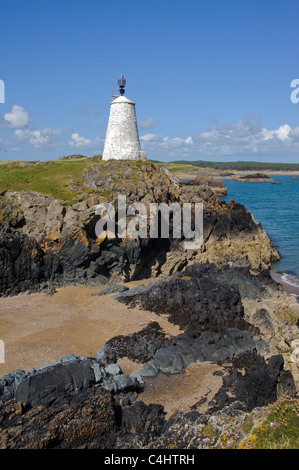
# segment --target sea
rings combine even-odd
[[[299,175],[287,175],[270,175],[273,180],[283,184],[240,182],[228,179],[222,180],[227,188],[227,196],[220,199],[227,201],[234,200],[244,205],[253,215],[255,220],[261,224],[276,248],[277,248],[281,255],[280,261],[272,264],[271,269],[280,275],[282,281],[294,289],[298,299],[299,285]]]

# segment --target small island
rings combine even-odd
[[[267,175],[263,173],[261,173],[257,172],[259,173],[255,173],[239,176],[233,181],[244,182],[257,182],[262,183],[260,182],[267,183],[278,184],[282,184],[281,182],[277,182],[275,181]]]

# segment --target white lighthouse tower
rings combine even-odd
[[[120,95],[111,102],[109,118],[103,153],[103,160],[108,160],[112,159],[121,160],[142,160],[146,159],[144,152],[141,151],[135,109],[135,103],[124,96],[126,81],[123,76],[118,80],[117,85],[119,87]]]

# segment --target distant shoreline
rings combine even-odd
[[[239,171],[235,170],[231,172],[234,175],[226,175],[228,176],[221,175],[216,173],[219,173],[215,170],[211,169],[210,176],[214,176],[215,178],[224,180],[227,179],[234,179],[239,175],[249,175],[257,172],[253,170],[245,171]],[[278,171],[273,170],[271,171],[263,170],[259,170],[259,171],[268,175],[275,175],[288,176],[292,177],[293,176],[297,176],[299,180],[299,171],[292,170],[286,171]],[[196,170],[190,172],[182,171],[182,173],[178,172],[175,173],[177,177],[178,177],[183,180],[184,179],[192,179],[200,172],[200,168],[197,172]]]

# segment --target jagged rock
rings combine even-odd
[[[100,388],[88,389],[75,396],[60,398],[54,406],[40,405],[32,408],[15,401],[6,402],[1,408],[0,415],[0,449],[47,449],[60,448],[69,449],[84,448],[97,449],[110,448],[115,445],[117,428],[115,421],[115,416],[112,397],[110,393]]]
[[[193,275],[196,268],[192,267],[181,274],[176,273],[168,279],[159,281],[145,290],[134,299],[134,302],[138,301],[143,309],[153,311],[158,314],[165,314],[169,315],[169,320],[182,328],[197,331],[211,331],[224,333],[228,328],[250,329],[250,325],[243,319],[244,313],[240,293],[235,285],[224,284],[217,281],[213,275],[213,270],[219,272],[217,268],[207,264],[196,266],[202,273],[192,277],[187,274],[193,269]],[[133,300],[129,297],[122,296],[122,301],[131,304]]]
[[[18,370],[0,377],[0,402],[4,402],[13,398],[23,403],[33,406],[56,403],[55,402],[65,396],[75,395],[95,386],[100,386],[112,392],[117,393],[125,389],[139,391],[145,386],[140,374],[127,375],[123,373],[117,364],[110,364],[105,368],[102,363],[92,358],[67,355],[54,363],[42,367],[36,370],[32,369],[26,373],[23,371]]]
[[[85,390],[95,384],[95,377],[88,361],[71,361],[66,365],[63,363],[48,367],[42,371],[22,380],[16,389],[15,395],[15,399],[21,402],[28,403],[32,406],[46,403],[51,404],[59,397],[71,392]]]
[[[142,377],[152,377],[156,376],[159,370],[167,375],[176,374],[182,372],[188,365],[197,361],[210,361],[215,362],[232,360],[239,355],[245,352],[256,350],[256,345],[250,333],[233,328],[227,330],[225,335],[218,333],[209,332],[199,333],[189,331],[169,340],[167,344],[159,349],[150,362],[144,366],[139,372]]]
[[[232,201],[228,204],[222,203],[212,190],[206,187],[196,188],[184,185],[176,186],[165,172],[149,162],[142,162],[138,165],[131,162],[99,162],[85,170],[80,184],[91,193],[81,195],[76,203],[67,207],[54,197],[31,191],[4,191],[0,196],[0,230],[15,229],[22,235],[30,237],[28,241],[33,247],[36,242],[44,264],[42,279],[29,273],[16,280],[12,270],[10,274],[12,284],[19,284],[16,292],[5,283],[0,288],[0,293],[12,294],[26,290],[30,278],[31,288],[37,288],[41,282],[48,281],[55,285],[62,285],[76,283],[85,283],[91,285],[103,285],[112,281],[117,282],[169,274],[197,262],[214,262],[218,265],[235,264],[250,266],[258,272],[270,266],[271,262],[279,259],[279,255],[260,224],[255,222],[250,212],[243,206]],[[127,204],[134,202],[142,202],[149,208],[150,203],[167,203],[176,202],[181,205],[185,202],[201,202],[204,206],[204,243],[201,250],[183,250],[183,239],[173,239],[171,220],[169,238],[157,239],[144,238],[135,240],[123,239],[106,240],[99,245],[95,233],[95,225],[99,217],[95,215],[95,206],[104,199],[97,194],[103,190],[109,192],[110,202],[116,204],[117,194],[124,194],[127,198]],[[7,251],[13,250],[12,245],[7,245]],[[4,256],[14,258],[13,254]],[[10,276],[4,272],[4,278]]]
[[[152,361],[150,361],[147,363],[140,369],[139,374],[144,378],[155,378],[157,375],[159,371],[154,362]],[[180,371],[181,371],[183,367],[179,370]]]
[[[266,309],[258,309],[252,316],[252,320],[259,328],[264,334],[273,334],[275,330],[271,320],[271,318],[269,314]]]
[[[165,422],[163,409],[162,405],[147,405],[140,401],[136,401],[136,392],[122,392],[114,394],[100,387],[86,389],[77,394],[71,394],[58,397],[55,403],[50,406],[47,404],[32,406],[11,400],[0,406],[0,449],[112,449],[121,446],[130,445],[137,435],[139,440],[145,444],[150,438],[158,436]]]
[[[233,366],[229,375],[223,378],[223,387],[215,396],[213,400],[210,404],[212,409],[219,409],[230,404],[235,401],[242,403],[246,410],[250,412],[257,407],[264,406],[275,401],[278,396],[277,389],[280,388],[280,394],[284,394],[291,395],[296,394],[296,388],[291,373],[283,370],[284,359],[282,355],[271,356],[268,360],[254,352],[245,352],[233,360]]]
[[[126,303],[126,304],[130,303],[132,304],[134,300],[136,300],[140,294],[141,294],[148,291],[150,287],[151,286],[139,285],[126,290],[114,296],[114,298],[120,302]]]
[[[45,271],[44,254],[39,244],[32,238],[13,229],[8,229],[5,231],[0,231],[0,297],[4,292],[5,295],[16,294],[28,290],[28,291],[37,290],[39,285],[45,280],[46,275]]]
[[[266,289],[258,278],[252,276],[248,277],[244,274],[235,269],[228,267],[224,267],[216,276],[217,280],[224,283],[224,284],[235,285],[237,286],[241,296],[241,298],[246,298],[251,299],[258,300],[262,298],[270,297],[270,295]],[[186,269],[186,274],[188,271],[188,266]]]
[[[16,370],[4,375],[0,378],[0,404],[2,401],[2,403],[9,400],[13,398],[17,387],[20,382],[25,378],[27,374],[24,371],[20,370]]]
[[[114,293],[118,293],[123,292],[128,290],[130,289],[126,286],[122,285],[113,285],[109,286],[96,293],[91,294],[90,296],[100,296],[109,294]]]
[[[134,361],[142,363],[147,362],[153,357],[157,350],[161,348],[167,341],[165,334],[157,322],[151,322],[141,330],[126,336],[121,335],[114,337],[107,341],[103,347],[96,353],[95,358],[103,364],[109,364],[117,362],[118,358],[127,357]]]

